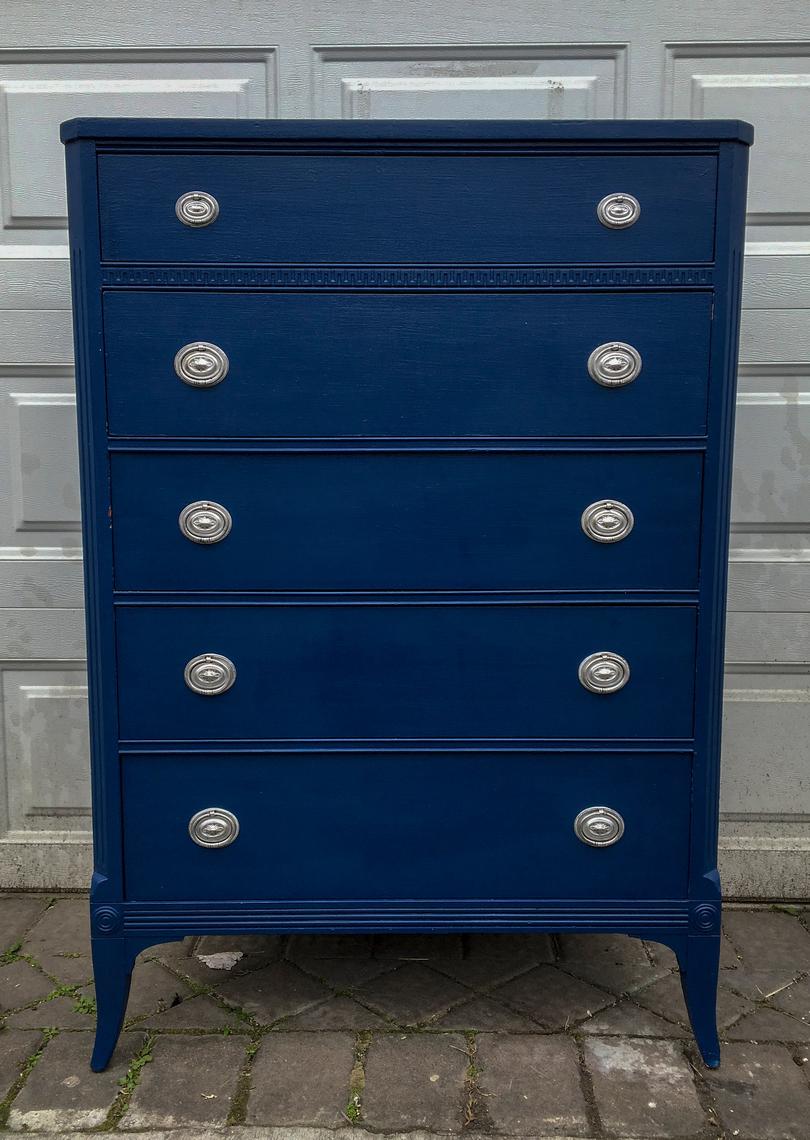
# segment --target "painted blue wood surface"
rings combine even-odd
[[[127,452],[113,455],[111,465],[116,587],[123,591],[242,590],[622,590],[689,590],[697,587],[702,455],[697,452],[510,452],[501,450],[441,452],[217,453],[208,450],[189,453]],[[190,542],[181,532],[177,518],[186,504],[205,498],[227,506],[234,522],[229,536],[215,545]],[[606,496],[629,505],[634,517],[633,531],[618,543],[595,542],[584,534],[580,519],[586,506]]]
[[[93,1068],[106,1066],[122,1022],[133,961],[142,948],[191,933],[366,930],[622,930],[669,944],[678,956],[690,1017],[706,1064],[720,1061],[714,1013],[721,911],[716,849],[727,526],[749,125],[735,122],[395,123],[78,120],[66,125],[86,573],[95,863],[91,904],[99,1020]],[[210,392],[186,389],[171,370],[175,350],[195,338],[222,343],[232,361],[227,380]],[[179,508],[197,498],[229,499],[235,528],[219,548],[192,548],[176,529]],[[586,376],[590,349],[613,338],[636,344],[645,363],[629,388],[605,391]],[[595,547],[578,528],[583,506],[609,496],[628,502],[637,514],[633,534],[615,547]],[[224,652],[238,663],[237,684],[219,699],[194,696],[181,681],[184,662],[204,651]],[[243,827],[232,848],[205,852],[188,839],[187,820],[210,801],[237,811]],[[575,677],[582,656],[608,648],[631,661],[631,682],[612,697],[586,693]],[[589,849],[573,837],[573,815],[601,801],[624,813],[627,832],[615,848]],[[184,230],[172,213],[179,192],[201,188],[221,195],[222,217],[209,230]],[[607,231],[594,220],[597,197],[619,189],[642,198],[642,218],[630,231]]]
[[[700,435],[705,434],[712,300],[711,292],[641,293],[468,294],[424,292],[412,295],[351,292],[217,293],[110,291],[104,300],[109,422],[112,434],[143,436],[214,437],[404,437],[484,437]],[[199,339],[219,345],[229,357],[229,375],[212,389],[191,388],[177,378],[172,363],[181,346]],[[642,374],[626,388],[608,389],[592,381],[586,368],[589,355],[599,344],[617,340],[630,343],[642,354]]]
[[[428,753],[326,753],[259,755],[210,754],[192,760],[182,756],[127,757],[124,762],[124,835],[128,899],[178,900],[210,896],[223,899],[249,897],[345,899],[350,897],[418,899],[607,898],[681,897],[687,888],[691,758],[681,753]],[[610,802],[625,817],[627,841],[603,850],[585,846],[575,837],[572,821],[585,803]],[[201,849],[187,840],[188,817],[209,803],[228,808],[238,816],[242,828],[236,842],[221,851]],[[666,829],[650,803],[666,804]],[[654,880],[648,873],[651,860],[660,868]]]
[[[689,606],[426,605],[390,603],[367,605],[120,606],[117,611],[120,731],[128,739],[370,739],[628,737],[690,738],[692,734],[696,610]],[[233,688],[215,698],[195,694],[184,685],[183,670],[189,658],[212,652],[223,654],[235,663],[239,674]],[[595,694],[581,686],[576,670],[585,656],[605,649],[621,654],[630,663],[631,677],[625,688],[611,695]]]
[[[706,262],[712,260],[717,156],[676,154],[648,158],[640,155],[526,154],[347,156],[336,154],[296,155],[104,154],[98,162],[103,256],[111,261],[370,263],[420,264],[465,262],[560,263]],[[179,227],[172,206],[180,194],[202,181],[221,206],[217,224],[199,229]],[[607,229],[596,218],[595,205],[604,195],[630,188],[645,205],[640,221],[628,232]]]

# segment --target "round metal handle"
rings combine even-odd
[[[612,193],[601,199],[597,206],[597,217],[602,224],[609,228],[620,229],[632,226],[638,220],[641,210],[640,203],[633,195],[626,193]]]
[[[187,505],[180,513],[178,521],[181,532],[190,541],[201,544],[211,544],[220,542],[229,534],[232,526],[232,518],[229,511],[223,505],[210,501],[197,501]]]
[[[599,384],[606,387],[617,387],[629,384],[640,374],[642,366],[641,356],[637,349],[624,342],[606,342],[593,350],[588,359],[587,367],[591,378]]]
[[[206,696],[215,696],[224,693],[234,684],[236,677],[236,668],[231,660],[221,654],[207,653],[192,658],[185,666],[184,675],[185,684],[195,693]]]
[[[630,678],[630,668],[626,659],[616,653],[605,651],[601,651],[589,655],[579,664],[578,675],[581,684],[591,692],[599,694],[611,694],[623,688]]]
[[[215,807],[210,807],[197,812],[191,818],[188,825],[189,834],[192,840],[201,847],[212,848],[220,848],[230,845],[238,836],[240,827],[237,817],[231,812],[226,809]]]
[[[585,534],[594,541],[602,543],[613,543],[622,540],[632,531],[634,524],[634,517],[630,508],[621,502],[609,500],[600,500],[589,505],[582,514],[581,525]]]
[[[219,205],[216,199],[211,194],[201,191],[192,191],[183,194],[178,198],[175,207],[175,212],[179,221],[187,226],[196,228],[207,226],[215,221],[219,213]]]
[[[619,841],[624,833],[625,826],[622,816],[612,808],[601,806],[594,806],[582,810],[576,817],[574,823],[574,831],[578,838],[587,845],[598,847],[607,847]]]
[[[176,354],[174,360],[174,368],[177,375],[184,383],[194,387],[211,387],[221,382],[228,373],[229,363],[226,353],[220,347],[208,342],[191,342],[180,349]]]

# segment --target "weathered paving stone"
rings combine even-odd
[[[0,952],[16,945],[23,940],[26,933],[46,908],[49,897],[40,895],[21,895],[5,895],[0,898],[0,912],[2,919],[0,926]]]
[[[685,1006],[679,974],[677,972],[663,978],[635,994],[633,999],[665,1018],[688,1027],[689,1021]],[[718,991],[717,1012],[718,1026],[722,1029],[734,1023],[744,1013],[750,1012],[753,1007],[746,1000],[734,993],[721,987]]]
[[[662,1038],[682,1038],[687,1036],[686,1030],[678,1025],[667,1021],[650,1011],[640,1007],[630,1000],[625,999],[578,1025],[578,1030],[586,1033],[607,1036],[649,1037]]]
[[[535,964],[555,962],[555,955],[551,938],[543,934],[472,934],[467,940],[467,949],[465,957],[472,959],[477,958],[505,958],[522,962],[527,961]]]
[[[278,962],[248,975],[232,978],[216,986],[216,991],[228,1002],[242,1008],[263,1024],[270,1024],[281,1018],[296,1014],[327,996],[329,992],[320,982],[304,974],[293,965],[286,962]]]
[[[513,1135],[554,1135],[575,1136],[589,1134],[586,1107],[580,1084],[576,1048],[573,1041],[563,1036],[498,1036],[483,1034],[477,1038],[476,1066],[481,1070],[479,1080],[488,1113],[496,1130]]]
[[[136,964],[133,973],[126,1015],[128,1021],[168,1009],[181,1001],[191,993],[190,987],[178,978],[157,961],[151,961]]]
[[[589,1016],[612,1003],[614,998],[579,979],[573,978],[555,967],[542,965],[536,969],[519,977],[495,990],[493,996],[502,999],[547,1029],[560,1029]]]
[[[753,1001],[758,1002],[774,998],[793,984],[793,973],[787,975],[785,971],[759,970],[751,970],[741,965],[734,969],[721,969],[719,979],[720,985],[724,988],[729,989]]]
[[[297,961],[308,959],[327,959],[344,958],[355,959],[370,958],[372,951],[373,938],[369,935],[325,935],[295,935],[290,939],[286,954],[290,960]]]
[[[25,937],[22,948],[23,952],[33,957],[44,970],[61,984],[78,985],[86,983],[92,978],[93,970],[90,953],[89,912],[86,896],[58,900],[44,911]]]
[[[345,1030],[360,1031],[386,1027],[385,1020],[347,996],[337,996],[326,1002],[311,1008],[285,1022],[283,1029],[330,1030]]]
[[[5,966],[0,968],[0,1012],[18,1008],[43,998],[54,989],[54,983],[23,960],[18,959]]]
[[[266,957],[268,961],[277,959],[281,956],[284,946],[283,938],[275,935],[219,935],[201,937],[192,952],[194,957],[207,956],[227,952],[238,952],[246,956],[255,955]]]
[[[810,936],[796,917],[782,912],[765,909],[748,911],[738,910],[725,911],[724,930],[740,954],[746,967],[750,969],[768,970],[775,976],[790,977],[810,969]]]
[[[93,1128],[103,1123],[120,1089],[119,1082],[125,1075],[135,1052],[143,1046],[144,1036],[139,1033],[124,1034],[107,1069],[101,1073],[92,1073],[89,1064],[93,1038],[90,1032],[62,1033],[47,1043],[43,1053],[11,1107],[8,1126],[11,1130],[54,1132]]]
[[[409,962],[394,971],[387,973],[360,987],[356,993],[363,1003],[381,1011],[394,1019],[398,1024],[409,1025],[420,1024],[443,1012],[456,1002],[467,996],[469,991],[451,979],[427,968],[423,965]]]
[[[476,990],[486,991],[534,968],[537,963],[533,957],[528,955],[521,956],[516,955],[491,958],[480,956],[457,959],[434,959],[429,962],[430,968],[441,972]]]
[[[592,1078],[597,1107],[607,1131],[625,1136],[662,1137],[688,1135],[701,1131],[705,1121],[689,1066],[680,1047],[668,1041],[636,1041],[594,1037],[585,1042],[585,1059]]]
[[[484,996],[480,996],[455,1008],[435,1022],[436,1028],[458,1030],[485,1030],[503,1032],[530,1032],[536,1030],[536,1026],[526,1018],[511,1010],[499,1002]]]
[[[765,1007],[760,1007],[750,1014],[745,1016],[724,1032],[724,1036],[731,1040],[740,1041],[778,1041],[804,1043],[810,1041],[810,1025],[778,1010]]]
[[[321,959],[301,958],[296,962],[302,970],[322,980],[335,989],[351,990],[384,973],[397,968],[398,964],[396,960],[380,960],[369,958],[345,958]]]
[[[157,1038],[151,1062],[143,1067],[140,1081],[122,1121],[123,1128],[174,1128],[225,1123],[239,1074],[245,1059],[244,1038],[215,1036],[167,1036]]]
[[[409,934],[405,935],[391,934],[382,934],[374,936],[373,945],[373,956],[380,959],[393,958],[404,961],[454,957],[462,958],[462,944],[460,936],[452,935]]]
[[[61,996],[42,1003],[35,1007],[22,1010],[12,1014],[8,1019],[9,1026],[16,1028],[51,1028],[88,1030],[95,1026],[95,1013],[94,1009],[84,1010],[73,996]]]
[[[793,1061],[789,1052],[784,1046],[772,1044],[728,1044],[723,1047],[721,1068],[704,1073],[712,1089],[720,1118],[728,1136],[735,1136],[742,1140],[801,1140],[807,1137],[810,1118],[810,1089],[803,1074]]]
[[[77,953],[86,957],[90,955],[89,911],[87,898],[83,896],[58,900],[46,910],[30,930],[24,941],[24,949],[39,959],[42,952],[57,954],[66,952]]]
[[[347,1033],[326,1032],[316,1033],[270,1033],[263,1041],[253,1065],[247,1120],[248,1124],[281,1126],[304,1125],[330,1128],[345,1122],[344,1113],[348,1100],[351,1074],[354,1062],[355,1038]]]
[[[810,978],[806,978],[783,990],[773,998],[771,1004],[791,1014],[810,1025]]]
[[[365,1065],[365,1086],[362,1098],[363,1121],[373,1129],[388,1130],[423,1128],[438,1131],[457,1131],[461,1128],[465,1079],[468,1062],[465,1038],[450,1034],[424,1034],[408,1035],[391,1034],[376,1037],[370,1042]]]
[[[619,994],[630,993],[653,981],[669,972],[665,966],[651,964],[640,941],[627,936],[587,934],[583,935],[565,935],[560,938],[561,949],[560,964],[564,969],[588,981]]]
[[[231,1032],[248,1032],[247,1027],[233,1012],[224,1009],[208,996],[198,996],[190,998],[159,1012],[151,1013],[138,1022],[138,1026],[159,1031],[196,1029],[207,1030],[221,1030],[227,1027]]]
[[[8,1029],[0,1030],[0,1103],[4,1099],[19,1076],[25,1062],[38,1048],[42,1040],[42,1035],[35,1031]]]

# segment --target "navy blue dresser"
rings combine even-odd
[[[677,954],[695,1034],[707,1065],[719,1063],[715,1005],[721,915],[716,849],[727,529],[747,157],[752,128],[741,122],[344,122],[84,119],[66,123],[85,548],[96,867],[90,900],[99,1018],[93,1068],[106,1066],[122,1022],[134,957],[148,945],[202,933],[413,931],[619,931],[668,944]]]

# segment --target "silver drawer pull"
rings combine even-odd
[[[197,501],[187,505],[180,513],[178,521],[181,532],[190,541],[201,544],[212,544],[220,542],[231,532],[232,518],[227,508],[215,502],[207,501]]]
[[[211,194],[201,191],[192,191],[183,194],[178,198],[175,207],[175,212],[178,220],[186,226],[198,228],[206,226],[212,223],[217,219],[219,212],[219,205],[216,199]]]
[[[624,833],[625,826],[622,816],[616,811],[608,807],[594,806],[582,810],[576,817],[574,823],[574,831],[578,838],[587,845],[598,847],[604,847],[609,846],[619,841]]]
[[[189,834],[192,840],[201,847],[212,848],[220,848],[230,845],[238,836],[240,827],[237,817],[231,812],[224,808],[211,807],[199,811],[192,816],[188,825]]]
[[[601,224],[609,228],[620,229],[632,226],[639,218],[641,210],[639,200],[629,193],[613,193],[604,197],[597,205],[597,216]]]
[[[629,384],[640,374],[642,366],[641,356],[637,349],[624,342],[606,342],[593,350],[588,359],[587,365],[589,374],[594,381],[605,387],[617,387]]]
[[[225,351],[210,342],[191,342],[180,349],[176,354],[174,360],[174,369],[178,377],[185,383],[194,387],[211,387],[221,382],[228,373],[229,361]]]
[[[209,653],[196,656],[185,665],[184,680],[189,689],[201,696],[215,696],[224,693],[234,684],[236,677],[236,668],[233,662],[222,654]]]
[[[629,535],[634,525],[634,517],[630,508],[621,502],[610,500],[600,500],[589,505],[582,514],[581,525],[585,534],[594,541],[602,543],[612,543],[620,541]]]
[[[591,692],[599,694],[611,694],[623,688],[630,678],[630,668],[626,659],[616,653],[605,651],[601,651],[589,655],[579,664],[578,675],[580,683]]]

